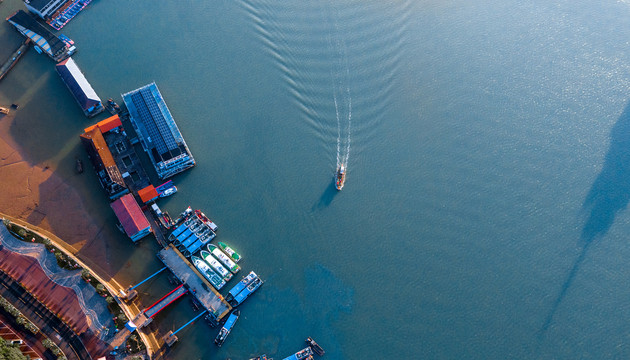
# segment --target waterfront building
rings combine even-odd
[[[105,110],[100,99],[79,68],[74,60],[70,57],[60,62],[56,65],[56,69],[61,78],[83,111],[86,116],[91,118]]]
[[[138,191],[138,195],[143,202],[145,204],[158,198],[159,196],[158,192],[154,186],[150,185],[146,187],[139,190]]]
[[[56,62],[62,61],[72,55],[76,50],[75,46],[65,42],[41,25],[37,20],[23,10],[19,10],[15,13],[6,19],[11,24],[22,34],[26,37],[31,39],[36,48],[44,52]]]
[[[112,202],[110,205],[117,217],[125,233],[135,242],[139,240],[150,233],[152,229],[146,217],[140,208],[132,194],[127,194]]]
[[[122,95],[124,101],[129,113],[132,125],[137,133],[144,150],[148,155],[159,177],[165,179],[194,166],[195,161],[186,144],[156,84],[152,83]]]
[[[65,4],[68,0],[23,0],[25,5],[29,11],[37,15],[43,19],[45,19],[56,12],[61,6]]]
[[[116,116],[107,119],[95,125],[85,129],[84,133],[80,135],[81,141],[85,148],[97,174],[99,181],[111,200],[115,199],[129,192],[124,182],[123,177],[118,168],[115,162],[111,152],[103,136],[102,129],[110,130],[116,128],[115,124],[120,124],[120,119]],[[98,125],[102,124],[103,128]]]

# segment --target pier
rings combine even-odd
[[[0,68],[0,79],[1,81],[4,77],[13,67],[21,58],[28,49],[31,40],[27,38],[20,46],[8,59]]]
[[[183,284],[197,300],[209,313],[210,321],[219,321],[228,314],[233,309],[224,299],[223,297],[172,244],[158,253],[158,257]]]

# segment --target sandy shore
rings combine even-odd
[[[78,192],[64,181],[60,176],[48,168],[33,164],[28,161],[27,154],[10,136],[10,129],[13,116],[0,116],[0,212],[4,213],[50,231],[65,241],[84,257],[89,259],[90,266],[98,264],[98,268],[105,272],[101,275],[113,274],[107,265],[105,243],[105,239],[100,238],[100,227],[97,221],[91,217],[85,208]]]

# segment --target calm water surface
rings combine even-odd
[[[219,238],[242,252],[244,271],[256,270],[267,282],[243,307],[238,324],[221,350],[210,343],[217,332],[202,321],[184,329],[170,359],[246,358],[263,352],[280,359],[303,347],[302,339],[311,335],[327,349],[327,359],[507,359],[630,358],[630,302],[629,221],[626,209],[630,196],[630,51],[630,4],[623,1],[430,1],[294,1],[266,0],[157,2],[146,0],[96,0],[62,31],[78,43],[75,59],[103,100],[156,80],[199,165],[174,179],[181,192],[159,205],[176,214],[188,205],[203,209],[221,227]],[[21,103],[12,134],[28,149],[32,162],[53,166],[86,196],[86,204],[112,237],[106,248],[116,278],[123,284],[133,284],[161,266],[153,255],[158,248],[149,238],[136,247],[114,230],[114,218],[91,173],[72,175],[74,155],[85,158],[77,137],[91,121],[84,118],[47,59],[31,50],[0,85],[0,103]],[[195,315],[186,299],[156,318],[161,333],[178,327]],[[164,275],[141,288],[141,302],[147,306],[171,287]],[[4,59],[22,40],[5,22],[0,29],[0,55]],[[347,186],[338,194],[333,188],[333,173],[339,160],[348,164]],[[23,6],[19,0],[6,0],[0,7],[2,17]]]

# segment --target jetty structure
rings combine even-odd
[[[56,62],[64,60],[72,55],[76,51],[76,47],[68,41],[64,41],[45,28],[34,18],[23,10],[19,10],[7,18],[7,21],[15,27],[21,34],[30,39],[38,52],[44,52]]]
[[[121,95],[129,113],[131,123],[139,138],[143,148],[151,161],[160,179],[168,178],[178,173],[195,166],[195,161],[174,120],[155,82]]]
[[[104,107],[99,96],[98,96],[73,59],[70,57],[56,64],[56,70],[82,110],[85,116],[91,118],[104,111]]]
[[[152,229],[146,217],[136,201],[132,194],[127,194],[109,204],[117,217],[125,233],[135,242],[148,235],[151,233]]]
[[[93,126],[84,129],[84,133],[80,137],[81,141],[85,148],[95,170],[100,183],[111,201],[129,192],[122,175],[105,140],[104,134],[114,130],[122,126],[120,119],[116,116],[104,120]]]

